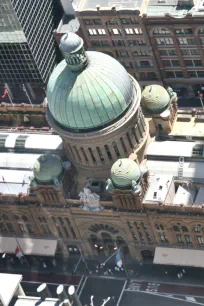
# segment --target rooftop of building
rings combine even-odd
[[[74,32],[74,33],[78,31],[80,27],[79,21],[78,20],[76,16],[71,14],[69,15],[64,14],[64,15],[58,26],[57,31],[56,29],[57,34],[63,34],[67,32]]]
[[[203,4],[204,0],[153,0],[149,0],[146,13],[147,17],[161,17],[166,15],[171,16],[176,18],[180,18],[184,17],[188,14],[192,14],[192,16],[203,16],[204,14]]]
[[[150,184],[143,201],[144,204],[155,204],[157,203],[161,205],[180,206],[190,207],[195,206],[199,206],[204,204],[203,198],[204,194],[204,186],[197,186],[196,184],[192,184],[191,180],[184,179],[179,183],[175,179],[174,175],[170,174],[165,174],[169,172],[168,171],[164,174],[158,173],[153,174],[153,170],[152,172],[150,168],[150,174],[151,172],[149,184]]]
[[[110,9],[113,7],[115,7],[117,9],[140,9],[141,5],[142,7],[143,0],[134,0],[136,1],[131,0],[125,1],[127,0],[112,0],[114,1],[107,0],[103,0],[99,1],[95,0],[81,0],[80,4],[78,8],[80,10],[88,10],[97,9],[98,5],[101,9]]]
[[[0,304],[2,301],[2,305],[7,306],[8,306],[13,297],[14,296],[15,296],[17,290],[23,277],[21,276],[23,275],[14,274],[0,273]]]
[[[177,135],[196,136],[204,136],[204,111],[200,109],[201,110],[197,110],[197,112],[193,112],[191,109],[190,111],[178,110],[176,121],[174,123],[173,128],[170,134],[171,135]]]

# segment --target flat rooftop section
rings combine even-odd
[[[147,9],[147,16],[164,16],[165,14],[169,14],[173,16],[182,17],[183,17],[192,9],[193,5],[188,5],[180,4],[180,0],[149,0],[148,6]]]
[[[152,175],[150,178],[149,187],[145,196],[144,203],[147,202],[164,202],[166,198],[169,191],[169,189],[173,179],[173,176],[171,175],[167,175],[163,174],[161,175]]]
[[[7,133],[1,132],[0,135],[1,144],[0,147],[3,148],[18,148],[22,149],[45,150],[62,150],[62,140],[60,136],[56,135],[49,135],[41,133],[41,134],[36,133],[31,134],[27,133]]]
[[[179,162],[167,161],[148,160],[146,164],[149,170],[151,175],[156,175],[165,174],[172,175],[177,178],[178,174]],[[202,162],[184,162],[183,169],[183,178],[190,179],[193,181],[198,182],[203,182],[204,178],[204,163]]]
[[[169,135],[176,135],[195,136],[204,136],[204,121],[202,117],[203,116],[202,114],[194,116],[191,116],[190,120],[186,122],[184,118],[183,122],[179,116],[180,115],[178,112],[177,119],[174,124],[172,131]]]
[[[16,291],[22,279],[22,275],[14,274],[12,274],[0,273],[0,301],[2,301],[3,306],[8,306]]]
[[[82,0],[79,6],[79,10],[83,10],[96,9],[96,5],[100,5],[100,8],[110,8],[114,6],[117,8],[115,9],[139,9],[141,6],[143,2],[143,0],[134,0],[136,1],[130,0],[110,0],[112,1],[106,0],[99,0],[101,1],[95,0]]]
[[[32,170],[34,162],[42,155],[40,154],[36,154],[10,153],[1,153],[0,151],[0,169],[3,170],[3,169],[6,170]]]
[[[73,15],[64,15],[62,19],[59,24],[58,28],[57,29],[57,33],[63,34],[67,32],[77,32],[79,29],[80,25],[78,19]]]
[[[173,157],[177,157],[179,158],[180,156],[185,157],[192,157],[193,148],[197,145],[195,142],[191,142],[173,141],[164,141],[158,142],[160,141],[156,141],[151,143],[150,143],[148,147],[146,152],[147,158],[151,156],[163,156],[167,157],[168,156]]]

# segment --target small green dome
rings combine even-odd
[[[63,171],[62,161],[61,160],[59,156],[50,154],[44,154],[46,155],[42,155],[34,162],[33,169],[34,178],[38,181],[42,183],[47,183],[59,178]]]
[[[120,159],[116,161],[113,165],[111,169],[111,179],[113,183],[116,187],[122,187],[120,188],[131,187],[132,185],[132,181],[134,181],[138,182],[141,176],[141,172],[139,167],[136,162],[127,158],[123,158],[125,159]]]
[[[64,34],[61,41],[61,49],[64,54],[65,58],[54,70],[50,77],[47,87],[47,91],[48,109],[55,121],[63,127],[75,132],[84,132],[98,129],[107,126],[124,114],[134,99],[135,90],[130,77],[125,69],[118,61],[106,54],[92,51],[86,53],[80,44],[81,38],[77,41],[75,35],[73,39],[69,38],[67,42]]]
[[[152,85],[146,86],[142,93],[141,104],[145,112],[152,114],[160,114],[167,109],[170,103],[170,97],[167,91],[164,87],[154,84],[156,85]]]

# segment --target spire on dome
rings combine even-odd
[[[70,68],[72,71],[76,71],[83,70],[86,66],[88,62],[88,61],[84,48],[84,43],[82,39],[77,35],[75,33],[69,32],[70,33],[65,33],[62,37],[60,41],[60,50],[61,50],[63,54],[67,64]]]

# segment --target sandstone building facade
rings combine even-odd
[[[21,239],[55,240],[57,247],[56,252],[49,256],[60,255],[67,257],[81,253],[90,258],[101,256],[110,256],[116,246],[121,248],[125,261],[133,260],[140,261],[153,259],[155,250],[159,246],[190,249],[204,248],[203,228],[203,149],[203,110],[177,110],[177,95],[169,87],[167,90],[158,85],[147,86],[141,95],[137,82],[113,59],[95,52],[84,52],[82,40],[78,36],[68,34],[63,37],[61,46],[66,59],[54,71],[48,86],[48,104],[33,107],[24,105],[16,106],[1,105],[0,138],[1,149],[0,154],[0,215],[1,253],[5,252],[3,241],[14,238]],[[101,103],[102,110],[93,107],[89,98],[83,99],[83,86],[80,79],[86,74],[86,82],[92,76],[91,82],[87,86],[94,102]],[[124,84],[116,74],[116,80],[121,81],[122,92],[114,83],[109,68],[116,67],[123,75]],[[80,108],[84,110],[84,101],[88,103],[90,120],[85,120],[85,112],[80,114],[81,121],[76,115]],[[91,152],[96,155],[99,144],[104,157],[104,164],[100,163],[101,157],[94,162]],[[111,87],[111,104],[107,103],[109,96],[105,94],[105,83]],[[106,80],[102,79],[99,87],[96,80],[100,77],[94,70],[99,70]],[[123,133],[127,149],[126,153],[119,137]],[[96,94],[99,88],[105,107]],[[114,139],[120,154],[118,157],[113,144]],[[104,62],[105,73],[98,61]],[[110,113],[105,113],[100,117],[104,109],[109,109]],[[45,122],[45,110],[50,126]],[[85,163],[84,151],[90,164]],[[28,255],[36,255],[35,248]],[[110,112],[112,105],[117,113]],[[67,113],[66,104],[72,109]],[[110,161],[108,151],[114,157]],[[15,247],[8,252],[15,253]],[[84,196],[90,197],[88,202]]]

